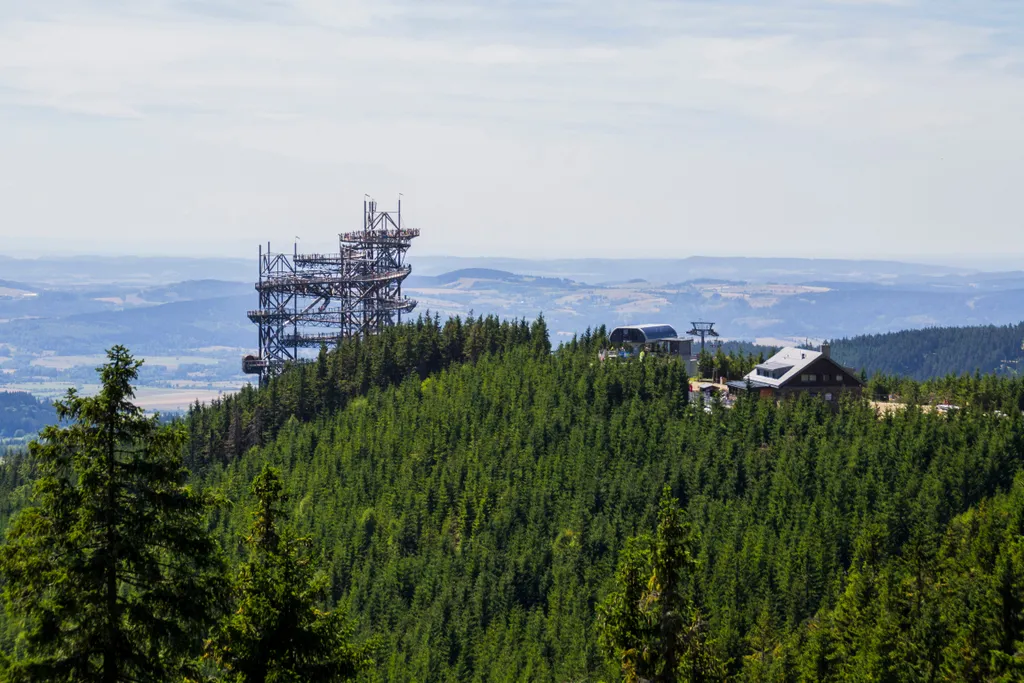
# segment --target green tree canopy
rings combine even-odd
[[[607,653],[621,665],[624,680],[631,682],[646,680],[668,683],[680,680],[698,682],[724,679],[725,667],[715,654],[706,636],[707,624],[695,594],[694,575],[697,565],[693,530],[666,486],[659,507],[659,518],[656,536],[643,535],[630,540],[623,552],[615,576],[616,586],[599,609],[600,640]]]
[[[208,532],[205,519],[211,500],[190,490],[181,460],[183,434],[179,429],[161,426],[131,402],[140,363],[125,348],[116,346],[108,351],[108,362],[99,369],[101,388],[96,397],[81,397],[72,389],[57,405],[58,416],[69,425],[47,427],[29,450],[39,474],[34,486],[34,503],[15,517],[0,553],[0,570],[8,611],[19,620],[20,637],[8,674],[9,680],[105,681],[165,680],[184,671],[202,646],[201,634],[213,615],[222,569],[217,546]]]
[[[246,541],[250,557],[240,568],[233,589],[236,608],[225,620],[209,645],[210,655],[237,681],[247,683],[273,683],[346,680],[370,663],[369,649],[351,644],[352,627],[339,610],[327,611],[320,609],[327,597],[326,575],[317,571],[317,564],[309,553],[309,537],[297,538],[282,527],[285,497],[279,473],[271,466],[265,466],[251,486],[256,501],[251,532]]]

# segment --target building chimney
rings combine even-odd
[[[830,358],[830,354],[831,348],[829,343],[826,342],[821,344],[820,350],[823,357],[827,359]]]

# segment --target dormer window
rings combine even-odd
[[[777,362],[767,362],[756,366],[755,370],[757,375],[763,377],[775,379],[781,379],[788,371],[792,369],[792,366]]]

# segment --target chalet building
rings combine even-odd
[[[789,347],[783,349],[746,375],[744,379],[727,383],[731,393],[750,391],[757,392],[762,396],[783,398],[800,393],[808,393],[813,396],[820,396],[829,401],[837,401],[840,394],[845,392],[861,395],[862,383],[854,371],[840,365],[830,358],[830,345],[823,344],[820,351],[816,351]]]

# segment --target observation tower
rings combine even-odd
[[[400,198],[397,211],[379,211],[375,200],[365,199],[362,230],[340,233],[338,253],[299,255],[296,243],[291,254],[272,252],[269,243],[259,251],[259,279],[255,286],[259,296],[259,308],[248,312],[248,318],[259,328],[259,353],[243,357],[242,368],[246,374],[258,374],[262,386],[288,362],[298,360],[301,349],[318,348],[322,345],[333,346],[346,338],[370,335],[397,323],[416,307],[416,301],[403,295],[402,283],[412,270],[405,257],[419,231],[403,225]]]

